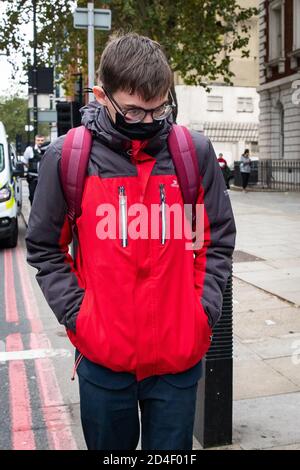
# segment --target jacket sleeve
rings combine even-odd
[[[23,156],[22,155],[21,160],[24,164],[28,165],[29,161],[33,154],[33,148],[29,146],[25,149]]]
[[[76,318],[83,300],[84,290],[81,286],[74,267],[73,260],[68,251],[69,245],[72,239],[72,232],[67,215],[67,206],[63,194],[60,182],[59,168],[61,155],[62,138],[60,138],[50,146],[45,153],[40,164],[38,182],[30,215],[26,237],[27,251],[27,262],[38,270],[36,278],[47,301],[60,323],[75,333]]]
[[[232,254],[235,246],[236,228],[228,191],[213,148],[209,139],[198,133],[196,137],[192,134],[197,153],[201,177],[201,185],[197,203],[203,205],[202,219],[202,244],[195,250],[194,271],[195,286],[204,309],[208,317],[210,326],[214,326],[220,317],[222,312],[223,294],[231,271],[232,261]]]

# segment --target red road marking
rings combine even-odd
[[[77,446],[71,430],[71,421],[69,411],[64,404],[57,379],[53,363],[49,358],[35,359],[35,365],[43,410],[45,425],[46,423],[49,440],[49,447],[58,450],[76,450]],[[42,324],[39,316],[39,312],[32,286],[30,278],[21,249],[16,247],[17,262],[20,276],[22,292],[26,314],[31,324],[32,330],[30,345],[31,349],[42,348],[51,348],[51,344],[46,334],[40,334],[43,330]]]
[[[12,250],[4,250],[4,284],[5,306],[6,322],[10,323],[15,322],[16,324],[19,320],[16,301],[14,283],[14,277],[12,259]]]
[[[71,431],[71,423],[69,411],[65,405],[60,390],[53,363],[49,358],[35,359],[35,364],[39,388],[41,393],[41,398],[45,422],[47,426],[50,446],[57,450],[76,450],[77,446]],[[30,346],[32,349],[47,348],[51,347],[49,340],[45,335],[39,335],[31,334]]]
[[[15,250],[18,269],[19,271],[22,294],[26,315],[30,323],[32,333],[39,333],[43,331],[42,323],[39,317],[38,308],[37,310],[35,296],[32,288],[31,281],[26,265],[25,266],[26,261],[19,245]]]
[[[9,362],[9,390],[10,396],[11,418],[12,424],[11,428],[12,436],[12,446],[14,450],[35,450],[35,443],[34,434],[32,428],[32,421],[29,390],[27,382],[26,371],[24,361],[19,360]],[[6,351],[14,351],[23,350],[23,345],[20,333],[8,335],[6,342]]]

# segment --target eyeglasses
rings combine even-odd
[[[109,93],[103,88],[106,95],[110,101],[116,111],[121,113],[125,121],[130,124],[134,124],[142,122],[146,117],[150,113],[153,120],[158,121],[168,118],[176,107],[172,94],[169,92],[173,103],[166,102],[159,106],[155,108],[146,110],[146,109],[138,107],[129,109],[125,111],[121,109],[120,105],[117,103],[110,93]]]

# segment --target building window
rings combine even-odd
[[[208,96],[207,106],[207,110],[210,111],[215,111],[222,112],[223,110],[223,97],[221,96]]]
[[[294,0],[293,11],[293,16],[294,20],[293,27],[293,50],[297,50],[300,49],[300,21],[299,23],[300,15],[300,0]]]
[[[269,14],[269,60],[273,61],[284,57],[284,2],[281,0],[270,1]]]
[[[254,111],[253,98],[251,97],[238,97],[237,106],[237,110],[238,112],[242,112],[253,113]]]

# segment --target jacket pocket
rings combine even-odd
[[[76,330],[76,334],[78,334],[78,330],[79,332],[81,318],[84,316],[89,315],[90,311],[90,299],[91,301],[90,294],[90,290],[88,289],[86,289],[84,293],[84,296],[79,310],[76,318],[75,325]]]
[[[206,341],[209,340],[209,344],[211,342],[212,338],[212,328],[209,321],[209,317],[206,313],[204,308],[200,300],[199,295],[197,291],[195,291],[196,310],[199,316],[200,316],[201,324],[202,331],[200,332],[200,336],[202,336],[202,340]]]
[[[82,313],[86,308],[87,299],[87,295],[88,291],[86,290],[85,290],[81,304],[78,312],[74,321],[74,329],[66,328],[67,333],[70,340],[75,347],[77,347],[77,338],[78,330],[79,320],[82,314]]]

